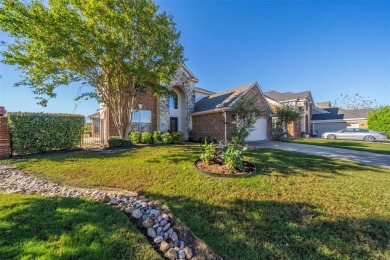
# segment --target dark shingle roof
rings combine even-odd
[[[335,120],[340,119],[340,120],[344,119],[363,118],[367,118],[368,114],[373,109],[368,109],[348,110],[344,109],[335,107],[331,108],[326,108],[322,109],[330,113],[320,114],[313,114],[311,120]]]
[[[253,86],[254,82],[236,88],[217,93],[211,95],[207,97],[205,97],[198,101],[195,105],[195,109],[194,113],[212,110],[219,108],[229,107],[234,101],[234,100],[247,90],[252,86]]]
[[[272,90],[270,91],[264,92],[264,94],[266,97],[271,99],[277,102],[285,101],[290,100],[295,100],[308,99],[310,95],[310,91],[306,91],[297,93],[287,92],[283,93],[276,91]]]
[[[195,91],[205,92],[213,94],[215,94],[215,92],[204,89],[199,87],[195,87]]]

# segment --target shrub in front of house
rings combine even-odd
[[[69,114],[30,113],[16,112],[18,113],[8,113],[9,122],[11,133],[12,150],[17,153],[38,153],[46,151],[59,150],[73,149],[79,146],[81,141],[84,130],[85,117],[83,115]]]
[[[130,136],[130,139],[132,143],[137,144],[141,143],[141,133],[139,132],[132,132]]]
[[[184,133],[177,131],[179,132],[172,132],[171,134],[173,141],[173,143],[177,144],[181,143],[185,140],[185,136]]]
[[[165,132],[167,133],[164,133],[161,135],[163,144],[169,144],[173,143],[173,139],[171,134],[169,132]]]
[[[148,144],[152,144],[153,142],[153,137],[151,133],[149,132],[143,132],[141,136],[141,143]]]
[[[153,143],[157,145],[161,144],[163,143],[162,138],[162,132],[160,131],[154,131],[153,136]]]
[[[130,140],[117,137],[110,137],[108,140],[109,148],[114,148],[129,147],[131,146],[131,142]]]

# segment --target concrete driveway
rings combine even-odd
[[[247,142],[248,146],[252,149],[259,148],[267,148],[306,153],[306,154],[322,156],[330,158],[339,159],[353,162],[367,165],[386,168],[390,168],[390,155],[381,154],[369,152],[360,151],[338,148],[320,146],[301,144],[285,142],[267,141],[260,141],[256,142]],[[389,147],[390,150],[390,144]]]

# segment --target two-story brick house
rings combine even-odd
[[[264,93],[267,99],[271,106],[275,109],[283,104],[287,104],[299,109],[301,113],[301,119],[289,124],[288,127],[287,132],[290,137],[300,137],[304,133],[308,135],[312,135],[311,119],[313,114],[313,106],[314,102],[310,91],[299,92],[297,93],[287,92],[283,93],[273,90]]]
[[[259,107],[264,111],[263,117],[256,122],[255,129],[247,140],[259,140],[271,138],[271,109],[259,86],[256,82],[245,85],[241,87],[219,93],[196,87],[198,80],[190,70],[182,64],[167,87],[173,91],[173,95],[169,97],[163,96],[154,96],[149,88],[144,92],[138,93],[135,107],[138,108],[133,113],[131,125],[131,131],[152,132],[157,130],[162,131],[179,131],[184,133],[188,138],[190,133],[195,140],[206,137],[218,140],[230,140],[232,131],[227,123],[231,118],[229,111],[234,103],[241,98],[245,96],[253,96],[257,98]],[[93,121],[100,120],[101,124],[101,133],[104,133],[104,140],[108,140],[109,136],[117,136],[118,132],[114,125],[108,108],[103,104],[98,117],[94,116]]]

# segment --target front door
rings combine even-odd
[[[173,132],[177,132],[178,130],[178,117],[170,117],[170,131]]]

